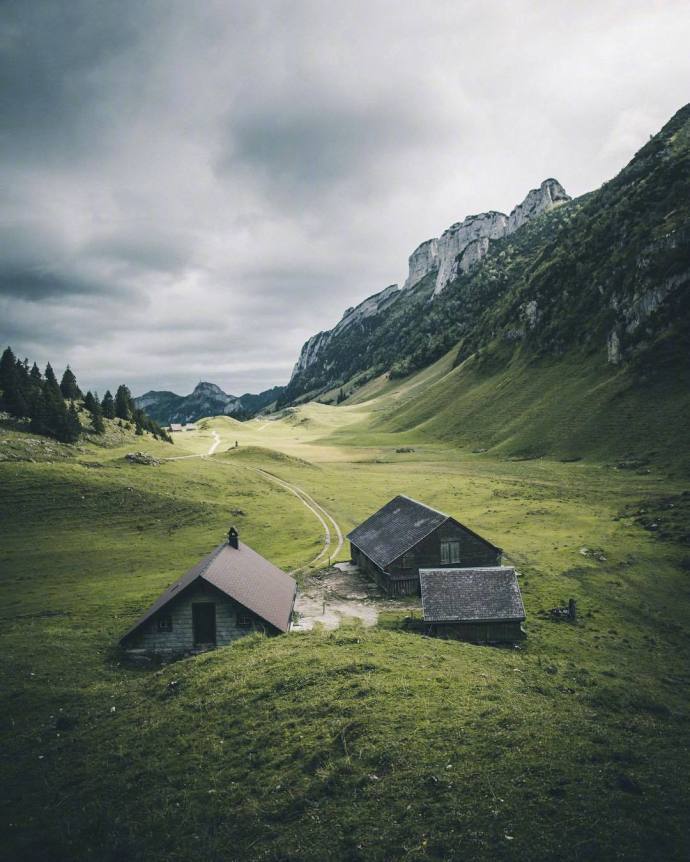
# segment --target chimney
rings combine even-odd
[[[229,529],[228,535],[228,543],[232,548],[237,549],[239,548],[239,537],[238,532],[234,526]]]

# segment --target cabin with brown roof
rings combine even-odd
[[[478,567],[501,566],[502,550],[450,516],[404,495],[398,495],[347,535],[351,545],[351,560],[361,571],[371,576],[389,596],[417,595],[420,590],[420,568]]]
[[[169,655],[197,652],[224,645],[253,632],[258,631],[271,635],[289,631],[296,592],[296,581],[244,543],[240,543],[237,531],[232,527],[228,534],[228,540],[217,547],[168,588],[121,638],[120,645],[129,652]]]

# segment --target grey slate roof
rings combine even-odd
[[[296,581],[241,541],[237,550],[224,542],[207,555],[174,583],[160,596],[125,634],[121,639],[121,643],[139,627],[198,578],[208,582],[267,622],[284,632],[288,630],[296,592]]]
[[[378,566],[383,569],[446,521],[449,516],[410,498],[399,494],[347,535],[348,539]]]
[[[441,569],[420,569],[420,579],[423,615],[426,622],[478,622],[524,621],[525,611],[514,567],[500,567]]]
[[[450,516],[404,495],[398,495],[348,534],[347,538],[370,559],[383,570],[401,555],[415,546],[434,530],[446,521],[452,521],[464,530],[488,546],[500,551],[499,548]]]

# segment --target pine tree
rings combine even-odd
[[[43,379],[39,368],[35,361],[29,373],[29,377],[34,385],[40,385]]]
[[[114,400],[112,395],[109,390],[107,390],[101,403],[103,416],[108,419],[115,419],[116,417]]]
[[[63,400],[63,397],[55,375],[51,365],[48,362],[44,374],[44,391],[51,396],[61,401]]]
[[[89,391],[87,391],[84,401],[84,405],[91,415],[91,422],[93,429],[96,434],[103,434],[105,431],[105,426],[103,420],[103,411],[97,397]]]
[[[73,400],[79,399],[83,396],[77,384],[76,377],[68,365],[64,372],[60,385],[60,389],[64,398],[66,399]]]
[[[97,401],[96,403],[96,409],[92,413],[92,426],[95,433],[100,435],[105,433],[105,426],[101,409]]]
[[[10,346],[8,346],[3,353],[0,359],[0,397],[2,406],[11,411],[14,397],[16,390],[16,358]]]
[[[65,442],[72,443],[76,442],[79,438],[82,428],[78,412],[76,405],[72,402],[66,412],[66,419],[63,426],[63,435],[61,439]]]
[[[130,390],[124,385],[120,385],[116,391],[115,402],[115,413],[118,418],[128,421],[132,416],[134,409]]]

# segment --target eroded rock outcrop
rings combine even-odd
[[[316,362],[332,339],[341,335],[351,326],[388,309],[398,298],[400,294],[400,290],[397,284],[392,284],[379,293],[367,298],[357,306],[347,309],[338,324],[331,330],[321,332],[312,337],[304,344],[297,362],[294,367],[291,380]]]
[[[519,204],[511,211],[506,227],[506,235],[511,234],[529,220],[571,199],[557,180],[550,178],[541,183],[540,188],[530,190],[523,202]]]
[[[430,273],[437,272],[433,295],[440,293],[448,283],[460,275],[469,273],[486,255],[491,241],[501,238],[517,230],[529,220],[570,199],[558,181],[548,178],[536,189],[532,189],[521,203],[516,206],[509,215],[496,211],[467,216],[463,221],[454,224],[444,231],[440,238],[431,238],[420,244],[408,258],[408,275],[401,291],[397,285],[392,285],[365,300],[357,306],[347,309],[339,323],[331,330],[317,333],[304,344],[292,374],[291,381],[318,361],[328,345],[350,327],[368,317],[382,313],[397,301],[404,291],[411,289]]]
[[[438,268],[438,239],[432,238],[419,245],[408,258],[408,276],[403,286],[403,290],[414,287],[417,284],[427,275]]]
[[[435,289],[435,295],[440,292],[458,271],[456,264],[459,258],[470,244],[475,244],[474,257],[477,262],[485,253],[489,246],[476,243],[480,240],[487,240],[500,238],[504,235],[508,218],[505,214],[494,211],[482,214],[469,216],[462,221],[451,226],[440,236],[438,249],[439,265]],[[468,271],[468,262],[466,266],[464,271]]]
[[[427,240],[415,249],[408,259],[408,276],[403,286],[403,290],[412,288],[431,272],[438,271],[434,294],[438,294],[451,281],[459,275],[468,273],[485,255],[488,250],[490,241],[504,237],[517,230],[528,221],[570,199],[561,184],[553,178],[548,178],[538,188],[530,190],[524,200],[513,209],[509,215],[495,211],[469,216],[446,229],[439,239],[434,238]]]

